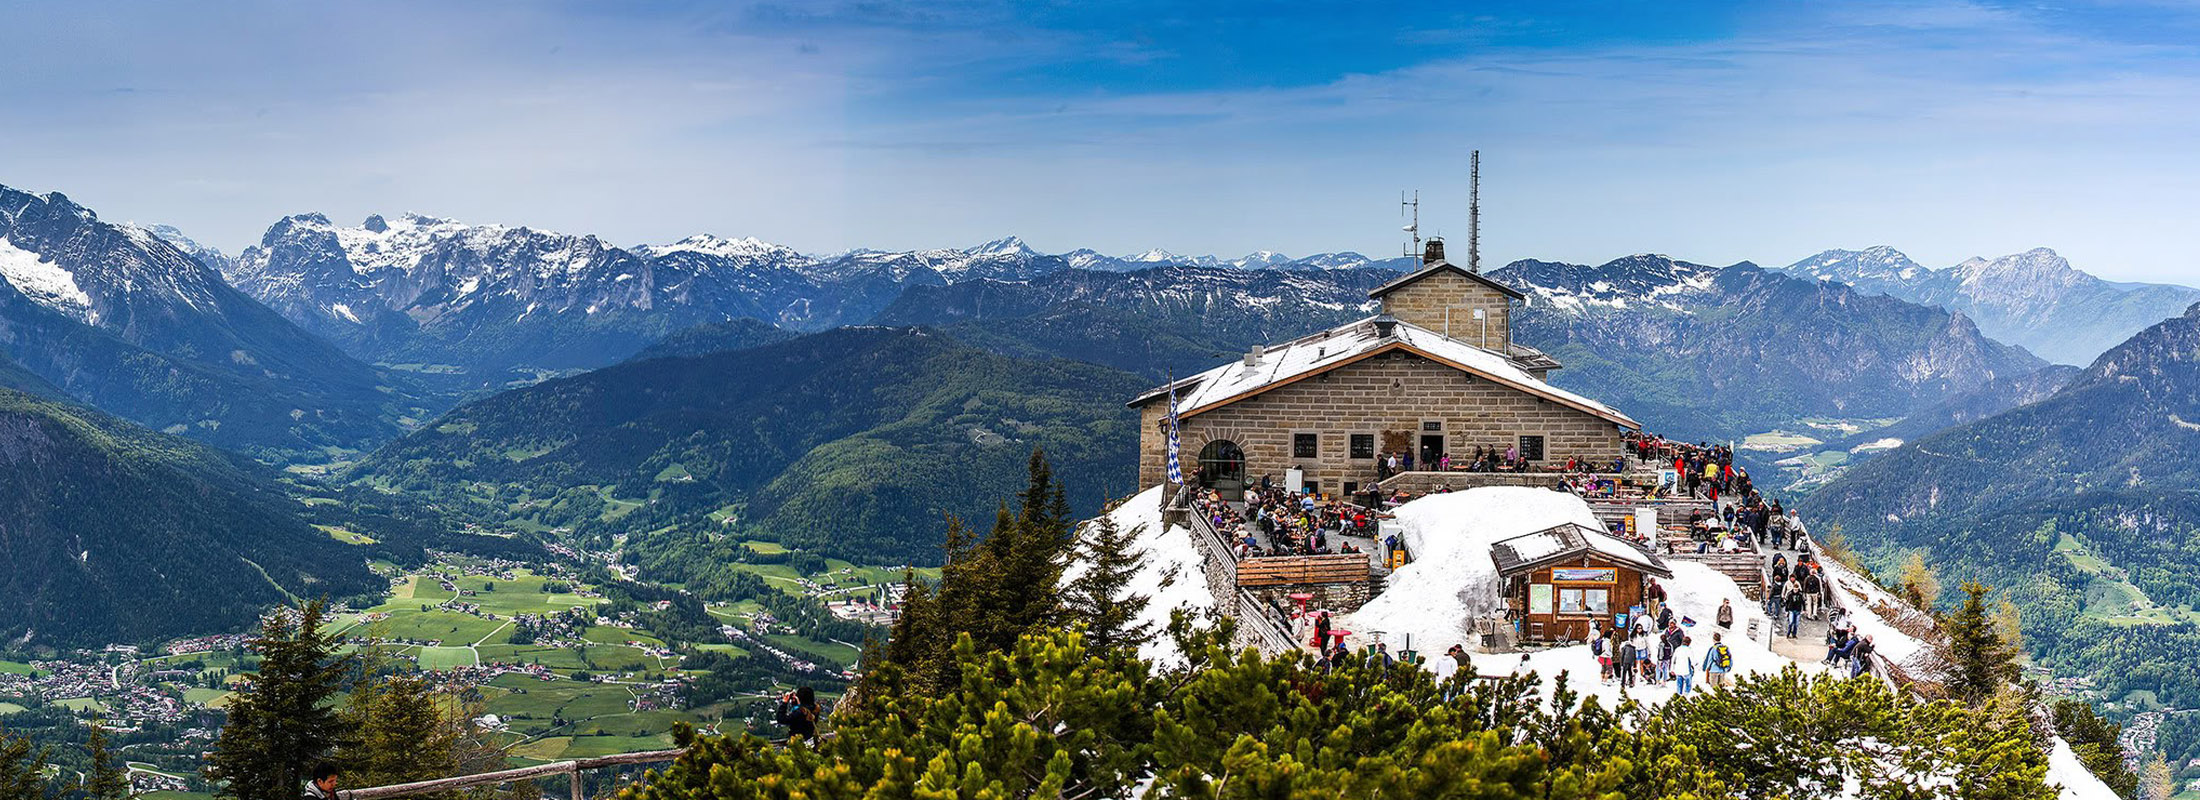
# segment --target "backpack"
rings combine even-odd
[[[1603,656],[1605,652],[1604,638],[1600,637],[1591,640],[1592,654],[1599,656]]]
[[[1731,652],[1725,644],[1721,643],[1713,646],[1713,654],[1714,662],[1722,672],[1731,670],[1732,666]]]

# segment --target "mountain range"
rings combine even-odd
[[[2079,270],[2051,249],[2039,248],[1991,259],[1975,257],[1942,269],[1925,268],[1891,247],[1877,246],[1861,250],[1829,250],[1791,264],[1786,270],[1796,275],[1846,284],[1868,294],[1884,294],[1917,303],[1944,307],[1968,315],[1991,338],[2022,346],[2056,363],[2082,365],[2158,320],[2177,315],[2200,298],[2200,289],[2176,285],[2110,282]]]
[[[2154,325],[2105,353],[2046,398],[1921,438],[1852,469],[1812,494],[1803,508],[1822,526],[1838,525],[1848,542],[1884,568],[1915,552],[1944,574],[1998,585],[2023,609],[2026,636],[2049,663],[2084,667],[2107,686],[2111,699],[2144,689],[2153,700],[2187,707],[2200,702],[2200,677],[2173,660],[2200,650],[2200,495],[2193,488],[2200,479],[2200,305]]]
[[[358,448],[391,438],[401,430],[400,418],[417,410],[404,386],[295,325],[234,288],[201,261],[140,227],[109,223],[60,194],[34,195],[0,186],[0,356],[66,394],[141,424],[244,451],[307,454],[332,448]]]
[[[255,245],[233,259],[211,252],[203,260],[223,266],[227,279],[295,323],[333,341],[360,359],[438,374],[472,376],[456,384],[493,387],[621,361],[676,330],[747,317],[801,332],[867,322],[912,287],[946,286],[974,280],[1029,280],[1069,270],[1124,271],[1176,265],[1223,266],[1220,258],[1175,256],[1158,250],[1123,259],[1082,250],[1062,255],[1040,254],[1012,236],[968,248],[892,252],[861,250],[816,257],[758,240],[697,235],[670,244],[618,247],[591,235],[571,235],[503,225],[471,225],[415,214],[370,217],[356,227],[340,227],[318,213],[280,219]],[[1265,251],[1228,262],[1232,266],[1267,269],[1358,269],[1396,265],[1345,252],[1293,259]],[[199,247],[172,231],[179,247]]]

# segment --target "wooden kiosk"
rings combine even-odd
[[[1593,528],[1571,523],[1496,542],[1490,552],[1498,572],[1501,592],[1511,618],[1519,621],[1521,641],[1539,642],[1586,641],[1598,622],[1607,628],[1631,623],[1630,609],[1643,605],[1645,582],[1650,577],[1671,578],[1671,571],[1649,548]]]

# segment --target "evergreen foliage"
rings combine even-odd
[[[353,657],[338,654],[340,643],[327,629],[324,603],[316,599],[295,612],[280,612],[267,617],[251,646],[262,658],[257,677],[232,697],[227,721],[206,761],[207,778],[224,782],[216,795],[241,800],[294,800],[311,766],[330,755],[339,742],[342,726],[332,700],[344,688]]]
[[[106,734],[100,725],[92,725],[86,747],[90,760],[90,769],[84,778],[83,790],[88,800],[126,800],[130,795],[130,786],[126,769],[118,763],[114,753],[108,748]]]
[[[1660,716],[1680,740],[1695,744],[1702,762],[1749,797],[1816,797],[1841,795],[1844,786],[1858,786],[1860,799],[1937,798],[2050,800],[2055,795],[2043,786],[2047,759],[2024,714],[2021,698],[1998,710],[2015,709],[2013,718],[1970,709],[1949,701],[1926,701],[1876,680],[1809,677],[1790,667],[1779,674],[1741,680],[1729,691],[1695,694],[1666,705]]]
[[[43,774],[46,768],[46,753],[27,739],[10,735],[0,729],[0,800],[44,800],[47,795]]]
[[[2014,653],[1997,631],[1997,624],[1987,615],[1985,597],[1990,590],[1978,582],[1966,582],[1960,587],[1966,598],[1957,609],[1940,620],[1942,630],[1947,638],[1946,654],[1949,664],[1943,683],[1948,695],[1975,707],[1982,704],[2005,684],[2014,681],[2018,674]]]
[[[1483,681],[1466,674],[1444,678],[1359,657],[1332,668],[1295,652],[1272,658],[1229,648],[1230,627],[1195,631],[1181,618],[1171,629],[1190,662],[1165,669],[1125,655],[1094,652],[1078,630],[1036,630],[1006,648],[986,648],[965,634],[954,645],[955,692],[882,692],[833,716],[834,737],[779,749],[754,736],[681,738],[695,747],[673,766],[622,792],[620,800],[721,800],[794,797],[1127,798],[1147,786],[1160,797],[1245,798],[1417,797],[1422,798],[1788,798],[1834,796],[1851,787],[1861,798],[2050,800],[2045,755],[2018,702],[2006,709],[1972,710],[1954,702],[1920,700],[1871,679],[1806,678],[1798,671],[1743,679],[1730,690],[1694,695],[1653,713],[1629,703],[1610,710],[1563,687],[1547,698],[1532,675]]]
[[[2102,718],[2087,704],[2074,700],[2063,699],[2055,702],[2051,708],[2053,723],[2056,731],[2072,748],[2079,761],[2121,797],[2131,798],[2136,796],[2138,776],[2124,764],[2120,740],[2123,728]]]
[[[453,711],[446,711],[447,701],[427,679],[416,675],[391,675],[359,682],[337,716],[344,735],[332,758],[344,770],[346,781],[359,786],[374,786],[453,776],[460,773],[459,746],[467,731],[467,720]],[[450,794],[430,796],[447,800]]]
[[[1909,604],[1923,611],[1931,613],[1941,591],[1938,579],[1927,565],[1921,552],[1912,552],[1901,568],[1897,593]]]
[[[927,587],[911,572],[905,579],[904,605],[883,654],[894,667],[887,682],[894,690],[930,694],[951,691],[958,681],[954,650],[957,633],[967,634],[985,651],[1007,649],[1026,633],[1059,622],[1064,612],[1061,579],[1075,541],[1075,529],[1064,492],[1042,451],[1033,450],[1027,463],[1027,484],[1015,513],[1004,504],[997,509],[992,530],[980,541],[958,519],[948,519],[947,558],[937,587]],[[861,696],[874,695],[879,687],[867,686]]]
[[[1065,587],[1065,601],[1074,619],[1083,625],[1089,645],[1096,650],[1105,651],[1128,645],[1134,646],[1154,633],[1149,625],[1138,620],[1150,601],[1150,597],[1125,591],[1147,553],[1132,544],[1140,529],[1122,530],[1110,516],[1103,515],[1085,526],[1085,536],[1080,543],[1078,559],[1085,569]]]

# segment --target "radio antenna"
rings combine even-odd
[[[1409,258],[1418,258],[1422,255],[1418,221],[1418,190],[1414,190],[1409,201],[1405,191],[1401,189],[1401,216],[1405,217],[1410,213],[1411,222],[1402,229],[1409,234],[1410,243],[1404,255]]]
[[[1478,274],[1480,270],[1479,253],[1479,203],[1478,198],[1479,176],[1479,150],[1473,150],[1470,159],[1470,227],[1468,249],[1469,271]]]

